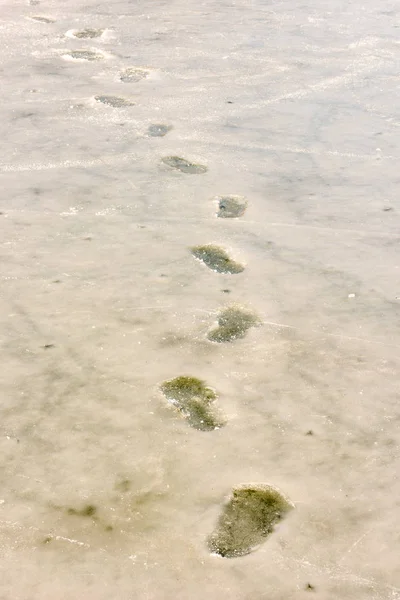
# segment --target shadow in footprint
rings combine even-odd
[[[194,377],[186,376],[180,376],[171,380],[164,382],[160,387],[163,394],[183,416],[191,427],[201,431],[211,431],[222,427],[225,423],[223,418],[213,408],[212,403],[216,400],[217,396],[213,390],[205,385],[203,381]]]
[[[199,174],[207,172],[207,167],[202,165],[193,163],[183,158],[176,156],[169,156],[162,158],[162,162],[168,166],[180,171],[184,173],[193,174]]]
[[[69,57],[76,60],[87,61],[96,61],[104,59],[104,55],[99,52],[97,52],[90,50],[74,50],[66,53],[64,56]]]
[[[206,245],[202,246],[196,246],[191,248],[191,251],[194,257],[201,261],[212,270],[224,274],[237,274],[242,272],[244,268],[241,264],[236,262],[231,259],[224,249],[214,245]]]
[[[95,100],[100,103],[105,104],[105,105],[117,108],[124,107],[134,106],[134,103],[131,101],[120,97],[112,96],[102,95],[100,96],[95,96]]]
[[[148,127],[147,134],[151,137],[164,137],[172,128],[172,126],[170,126],[162,124],[153,124]]]
[[[144,79],[149,75],[149,71],[144,69],[136,68],[128,68],[120,73],[120,80],[125,83],[136,83]]]
[[[217,216],[220,218],[237,218],[241,216],[245,213],[247,206],[247,201],[244,197],[238,196],[223,196],[217,197],[218,207],[218,211]]]
[[[48,24],[56,22],[54,21],[56,20],[47,17],[41,16],[30,16],[30,19],[35,20],[35,21]]]
[[[221,311],[218,317],[218,326],[210,331],[206,337],[211,341],[221,343],[235,341],[233,340],[244,338],[249,328],[262,324],[259,317],[250,311],[237,306],[231,306]]]
[[[224,507],[214,531],[208,539],[208,546],[211,552],[218,554],[223,557],[232,558],[246,555],[255,550],[273,531],[275,525],[293,508],[293,504],[282,495],[279,491],[268,485],[257,484],[255,485],[243,485],[234,489],[232,495]]]

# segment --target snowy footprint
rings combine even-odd
[[[200,246],[195,246],[191,248],[192,255],[203,263],[212,270],[224,274],[236,274],[240,273],[244,270],[244,266],[239,263],[232,260],[224,249],[212,244],[208,245]]]
[[[194,377],[188,376],[180,376],[162,383],[160,388],[167,400],[178,410],[192,428],[202,431],[210,431],[221,428],[225,423],[221,415],[214,409],[213,404],[217,397],[215,391],[205,385],[203,381]]]
[[[84,28],[86,29],[78,30],[69,30],[66,34],[66,36],[75,38],[80,39],[92,39],[100,37],[104,33],[104,29]]]
[[[150,71],[140,68],[132,67],[124,70],[120,72],[119,78],[121,82],[128,83],[136,83],[144,79],[149,75]]]
[[[151,124],[148,128],[147,132],[148,136],[153,137],[164,137],[172,128],[172,126],[161,124]]]
[[[236,218],[240,217],[245,213],[247,206],[247,201],[244,197],[240,196],[219,196],[216,198],[218,205],[218,209],[217,216],[220,218]]]
[[[133,102],[127,99],[121,97],[104,95],[95,96],[95,101],[114,108],[118,108],[125,107],[134,106]]]
[[[244,338],[248,330],[252,327],[260,325],[261,321],[257,315],[250,311],[239,306],[231,306],[221,311],[218,316],[218,326],[210,331],[206,337],[211,341],[220,343],[225,342],[231,342],[237,339]]]
[[[67,59],[72,59],[78,61],[94,61],[103,60],[105,57],[103,53],[96,51],[88,49],[82,49],[78,50],[71,50],[62,55]]]
[[[166,165],[180,171],[184,173],[193,174],[199,174],[204,173],[208,170],[206,166],[198,164],[193,163],[183,158],[176,156],[170,156],[162,158],[162,162]]]
[[[293,504],[274,488],[263,484],[242,485],[234,488],[231,496],[225,505],[220,516],[215,529],[208,539],[208,546],[211,552],[218,554],[223,557],[230,558],[243,556],[252,552],[272,533],[276,524],[293,508]]]

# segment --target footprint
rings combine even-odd
[[[104,30],[102,29],[98,29],[86,28],[82,30],[73,30],[71,31],[71,35],[76,38],[83,39],[91,39],[99,37],[103,34]]]
[[[199,174],[204,173],[208,170],[206,166],[201,165],[192,163],[183,158],[176,156],[170,156],[162,158],[162,162],[167,165],[184,173],[195,174]]]
[[[228,274],[235,274],[240,273],[245,269],[242,265],[232,260],[223,248],[213,245],[206,245],[202,246],[196,246],[191,248],[191,251],[194,257],[202,261],[210,269],[219,273]]]
[[[247,206],[247,201],[244,197],[240,196],[222,196],[216,198],[218,202],[218,211],[217,216],[221,218],[237,218],[241,216],[245,213]]]
[[[293,504],[277,490],[270,486],[261,484],[243,485],[233,489],[232,495],[224,507],[214,531],[208,539],[208,546],[211,552],[218,554],[223,557],[232,558],[247,555],[256,549],[273,531],[276,524],[293,508]]]
[[[172,128],[172,126],[170,126],[162,124],[154,124],[150,125],[147,132],[149,136],[154,137],[164,137]]]
[[[118,107],[134,106],[134,103],[129,100],[120,97],[112,96],[102,95],[100,96],[95,96],[96,101],[109,106],[120,108]]]
[[[203,381],[194,377],[186,376],[181,376],[165,382],[161,385],[161,390],[164,395],[177,409],[183,416],[191,427],[201,431],[210,431],[221,428],[225,423],[221,416],[213,409],[212,404],[216,399],[217,395],[211,388],[207,387]]]
[[[71,58],[75,60],[88,61],[95,61],[104,59],[104,55],[99,52],[97,52],[90,50],[74,50],[70,51],[63,55],[64,57]]]
[[[259,318],[253,313],[238,306],[231,306],[221,311],[218,317],[218,326],[210,331],[206,337],[211,341],[220,343],[223,342],[229,342],[246,337],[245,336],[247,331],[252,327],[259,325],[261,322]]]
[[[144,69],[136,68],[128,68],[120,73],[120,80],[125,83],[136,83],[147,77],[150,72]]]
[[[48,17],[40,16],[31,16],[30,19],[43,23],[47,23],[47,24],[56,22],[55,21],[55,20]]]

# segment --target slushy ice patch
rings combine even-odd
[[[183,158],[176,156],[170,156],[162,158],[162,162],[166,165],[172,168],[188,174],[199,174],[207,172],[207,167],[203,165],[193,163]]]
[[[191,251],[194,257],[200,260],[208,267],[212,270],[224,274],[236,274],[241,273],[245,268],[240,264],[231,259],[224,249],[214,245],[205,245],[203,246],[196,246],[191,248]]]
[[[221,218],[237,218],[243,215],[247,207],[247,201],[244,197],[238,196],[224,196],[220,197],[217,197],[218,207],[218,211],[217,216]]]
[[[218,554],[223,557],[232,558],[246,555],[256,549],[273,531],[274,527],[294,506],[278,491],[270,486],[258,485],[243,485],[234,489],[220,516],[215,529],[208,539],[208,546],[211,552]]]
[[[165,382],[161,385],[161,390],[166,398],[182,415],[191,427],[203,431],[209,431],[217,429],[224,425],[224,419],[218,414],[213,405],[217,397],[216,393],[201,380],[194,377],[186,376],[181,376]]]
[[[210,341],[221,343],[235,341],[233,340],[244,338],[247,332],[250,328],[261,324],[259,317],[250,311],[237,306],[231,306],[221,311],[218,317],[218,326],[210,331],[207,336]]]
[[[124,98],[113,96],[103,95],[95,96],[95,100],[100,103],[116,108],[134,106],[133,102]]]

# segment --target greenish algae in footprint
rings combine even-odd
[[[149,71],[144,69],[136,68],[131,67],[126,69],[120,73],[120,81],[127,83],[136,83],[144,79],[149,75]]]
[[[162,158],[162,162],[167,165],[171,167],[184,173],[193,174],[199,174],[207,172],[207,167],[203,165],[193,163],[183,158],[176,156],[169,156]]]
[[[244,268],[241,264],[236,262],[231,259],[224,249],[214,245],[205,245],[203,246],[196,246],[191,248],[191,251],[194,257],[200,260],[208,267],[212,270],[224,274],[237,274],[242,272]]]
[[[164,137],[172,128],[172,126],[170,126],[162,124],[154,124],[150,125],[147,131],[148,135],[152,137]]]
[[[247,202],[245,198],[240,196],[224,196],[220,197],[217,197],[218,205],[218,211],[217,216],[220,218],[237,218],[243,215],[247,207]]]
[[[100,29],[97,29],[88,28],[81,30],[73,33],[74,37],[81,39],[83,38],[83,39],[87,38],[89,39],[96,38],[101,36],[104,30]]]
[[[102,95],[100,96],[95,96],[95,100],[100,103],[113,107],[118,108],[123,107],[134,106],[134,103],[124,98],[113,96]]]
[[[100,53],[89,50],[75,50],[67,53],[66,56],[68,56],[76,60],[94,61],[101,60],[105,57]]]
[[[208,539],[208,546],[211,552],[218,554],[223,557],[230,558],[244,556],[255,550],[273,531],[274,527],[294,506],[277,490],[270,486],[257,484],[240,486],[234,489],[232,495],[224,507],[214,531]]]
[[[221,343],[224,342],[230,342],[245,337],[246,333],[250,328],[261,324],[260,318],[250,311],[237,306],[231,306],[221,311],[218,317],[218,326],[209,332],[207,336],[210,341]]]
[[[194,377],[186,376],[181,376],[165,382],[161,386],[161,390],[166,398],[174,405],[187,421],[190,426],[198,430],[205,431],[211,431],[220,428],[225,424],[223,419],[216,412],[211,405],[217,398],[216,393],[210,388],[206,386],[204,382]]]
[[[67,514],[73,516],[91,517],[94,518],[97,512],[97,508],[93,505],[86,505],[86,506],[79,510],[78,509],[70,508],[67,509]]]

